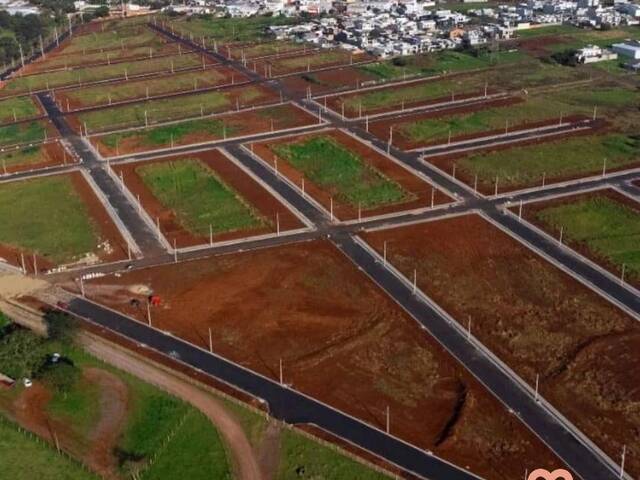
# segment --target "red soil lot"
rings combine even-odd
[[[489,153],[517,147],[555,142],[565,138],[580,136],[587,136],[606,132],[609,126],[606,120],[595,120],[588,129],[572,131],[548,137],[518,141],[507,144],[478,149],[466,152],[458,152],[450,154],[424,157],[424,161],[432,164],[446,172],[452,172],[454,166],[462,157]],[[547,175],[545,179],[545,185],[597,175],[598,171],[579,175],[561,175],[555,176]],[[499,193],[514,191],[530,187],[540,186],[542,182],[542,177],[539,182],[524,182],[519,184],[499,185]],[[477,191],[485,195],[492,195],[495,191],[495,179],[489,183],[478,181]],[[458,169],[456,173],[456,178],[470,186],[474,186],[475,180],[472,175]],[[607,169],[607,173],[630,169],[636,165],[632,164],[617,168]],[[565,120],[585,119],[577,116],[572,117],[567,116]],[[550,122],[540,122],[540,124],[554,124]],[[536,124],[529,124],[529,128]]]
[[[247,63],[247,68],[254,70],[258,73],[262,74],[271,66],[270,73],[272,77],[280,76],[298,73],[303,73],[307,71],[307,63],[294,67],[287,65],[288,62],[298,59],[302,60],[307,59],[309,63],[308,65],[311,72],[315,70],[343,66],[347,66],[352,63],[356,63],[368,61],[373,61],[373,57],[363,53],[357,54],[342,50],[319,50],[321,51],[298,55],[289,55],[276,58],[266,58],[253,61]],[[334,52],[340,57],[332,61],[328,59],[321,59],[320,54]]]
[[[198,89],[205,87],[210,88],[219,85],[226,85],[232,82],[244,82],[247,78],[245,75],[229,67],[218,65],[208,66],[205,71],[210,72],[212,79],[210,84],[204,86],[201,84]],[[100,104],[95,101],[83,102],[70,98],[68,94],[90,88],[97,88],[93,86],[56,91],[56,102],[62,111],[67,111],[67,105],[71,111],[73,110],[97,106],[108,106],[107,102]],[[148,78],[127,81],[123,79],[108,83],[104,88],[116,88],[119,86],[143,89],[143,94],[138,97],[134,97],[124,100],[128,102],[142,101],[146,100],[146,92],[144,92],[144,85],[150,80],[154,80],[153,76]],[[192,88],[185,90],[177,90],[164,92],[157,96],[165,96],[180,93],[188,94],[197,93]],[[166,81],[169,84],[174,76],[188,76],[199,71],[193,70],[189,72],[179,73],[169,76],[165,75]],[[154,96],[153,90],[150,89],[150,97]],[[223,76],[218,80],[213,80],[219,75]]]
[[[310,87],[312,95],[316,95],[329,93],[344,89],[356,88],[363,82],[374,80],[375,77],[356,67],[347,66],[338,68],[305,74],[288,76],[280,80],[284,87],[295,95],[306,96]]]
[[[548,48],[559,44],[566,43],[566,41],[562,36],[552,35],[547,36],[534,37],[526,39],[520,39],[517,43],[519,47],[531,55],[538,57],[543,57],[548,56],[551,52]]]
[[[640,204],[630,198],[611,189],[606,189],[581,194],[568,196],[550,200],[524,204],[522,208],[522,215],[524,219],[551,235],[553,237],[557,237],[559,231],[554,231],[551,226],[537,218],[537,214],[544,209],[568,205],[597,198],[605,198],[610,199],[619,204],[624,205],[640,215]],[[618,277],[622,274],[621,267],[589,248],[584,244],[578,242],[572,241],[565,236],[563,239],[563,243],[587,258],[588,258]],[[628,270],[625,275],[625,282],[630,284],[637,288],[640,288],[640,279],[631,275],[630,276]],[[517,206],[511,209],[517,215],[519,207]],[[606,236],[606,231],[601,233]],[[630,234],[635,233],[630,231]]]
[[[209,167],[216,175],[222,181],[234,191],[261,216],[269,224],[258,228],[222,233],[213,236],[214,242],[231,240],[276,232],[276,213],[279,218],[281,232],[304,227],[303,223],[283,204],[254,179],[247,174],[238,166],[218,150],[211,150],[203,152],[183,155],[148,162],[138,162],[115,166],[114,170],[119,177],[122,172],[125,184],[135,196],[139,195],[143,207],[152,219],[159,218],[161,230],[171,245],[175,239],[177,247],[182,247],[205,244],[209,242],[209,237],[199,236],[190,232],[181,225],[180,219],[173,210],[168,209],[157,199],[146,185],[136,170],[140,166],[159,163],[172,162],[188,159],[197,159]]]
[[[51,60],[58,60],[64,57],[67,68],[85,68],[85,67],[106,65],[132,61],[149,59],[149,54],[130,53],[126,50],[119,53],[121,49],[114,50],[94,51],[91,53],[105,53],[105,58],[101,61],[93,61],[89,63],[86,60],[86,56],[77,52],[66,54],[61,50],[56,50],[47,54],[46,59],[40,59],[30,64],[26,65],[22,72],[25,75],[65,69],[64,64],[62,67],[58,65],[51,67]],[[152,47],[152,58],[156,58],[178,54],[179,52],[178,44],[174,43],[165,43],[160,48],[156,47]],[[182,53],[190,53],[188,49],[181,47]],[[109,62],[107,61],[106,54],[112,52]],[[133,47],[136,50],[140,47]]]
[[[527,382],[534,386],[536,374],[540,374],[540,393],[614,459],[618,459],[624,443],[635,452],[627,456],[629,473],[640,474],[640,430],[640,391],[637,387],[640,364],[640,327],[638,323],[595,293],[529,250],[511,237],[477,215],[467,215],[393,230],[384,230],[366,233],[363,238],[380,253],[387,240],[387,259],[409,278],[417,268],[418,287],[466,328],[471,317],[473,334]]]
[[[274,42],[250,43],[230,44],[218,47],[218,52],[228,57],[230,53],[231,58],[235,60],[242,60],[243,51],[247,61],[259,58],[265,58],[269,57],[274,59],[284,55],[291,56],[289,55],[304,54],[314,50],[313,47],[305,46],[301,44],[294,44],[279,42]],[[254,53],[255,49],[263,44],[276,44],[276,43],[280,44],[276,52],[266,54]]]
[[[53,141],[42,145],[41,160],[36,163],[11,165],[5,168],[2,162],[4,155],[0,153],[0,173],[5,173],[10,174],[24,171],[33,170],[60,165],[68,165],[77,163],[77,159],[67,152],[58,141]]]
[[[265,133],[272,131],[271,117],[265,113],[267,110],[273,113],[273,131],[302,127],[317,124],[317,118],[291,104],[284,104],[278,106],[241,112],[218,115],[211,118],[223,120],[228,129],[227,138],[230,138]],[[170,147],[170,145],[156,145],[144,143],[144,129],[135,130],[140,134],[123,139],[118,146],[118,152],[113,148],[106,145],[101,141],[101,136],[90,137],[90,141],[98,148],[101,154],[106,157],[141,152]],[[176,140],[174,145],[187,145],[222,140],[222,136],[211,133],[193,133]]]
[[[330,137],[339,144],[360,157],[361,161],[377,170],[389,179],[397,183],[408,193],[413,197],[401,203],[386,205],[362,210],[362,216],[366,217],[427,207],[431,205],[432,191],[435,190],[434,205],[451,202],[451,198],[384,155],[366,145],[350,135],[340,130],[326,130],[321,132],[298,135],[253,144],[253,152],[274,168],[276,156],[274,147],[278,145],[296,143],[317,137]],[[314,183],[284,159],[278,157],[278,172],[288,178],[293,184],[301,186],[303,177],[305,181],[305,193],[311,196],[326,209],[330,210],[331,200],[333,196],[333,212],[335,217],[340,220],[358,219],[358,205],[353,206],[340,200],[337,192],[329,190]]]
[[[128,259],[128,249],[126,241],[122,236],[103,205],[97,197],[81,173],[75,172],[64,174],[71,178],[74,188],[86,206],[91,219],[98,230],[98,234],[102,242],[108,241],[111,248],[110,253],[102,249],[93,252],[101,262],[109,262]],[[34,266],[32,261],[33,255],[30,251],[4,245],[0,245],[0,257],[4,258],[7,262],[17,267],[21,267],[21,253],[24,253],[28,273],[34,273]],[[58,265],[46,258],[37,256],[37,267],[39,272],[44,272]]]
[[[146,299],[129,292],[132,286],[149,285],[164,303],[152,311],[155,326],[208,349],[208,328],[212,330],[213,351],[273,379],[277,379],[279,360],[283,360],[285,381],[297,389],[380,428],[384,428],[386,407],[390,407],[392,433],[422,448],[427,449],[490,480],[520,477],[527,467],[558,467],[560,462],[513,416],[485,390],[389,298],[327,242],[313,242],[191,262],[177,267],[172,265],[131,272],[119,278],[107,277],[85,284],[88,296],[145,322],[146,308],[138,310],[129,303],[132,298]]]

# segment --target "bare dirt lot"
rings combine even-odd
[[[38,159],[32,162],[26,163],[21,163],[10,165],[0,163],[0,166],[2,173],[9,174],[23,171],[39,169],[59,165],[69,165],[77,162],[76,158],[71,156],[63,147],[59,142],[56,141],[43,144],[38,155]],[[5,155],[0,155],[0,161],[1,163]]]
[[[309,88],[312,95],[324,94],[343,89],[356,88],[363,82],[375,79],[375,77],[356,67],[350,66],[345,67],[285,77],[281,81],[284,86],[295,95],[306,95]]]
[[[636,475],[640,472],[640,459],[637,448],[640,443],[640,396],[637,374],[640,363],[640,329],[637,322],[582,285],[557,269],[479,216],[469,215],[399,229],[370,232],[363,236],[379,253],[387,240],[387,258],[406,275],[412,275],[416,268],[419,288],[466,327],[471,318],[473,334],[531,385],[535,383],[536,374],[540,374],[540,392],[548,400],[614,459],[618,459],[624,443],[635,452],[627,456],[629,472]]]
[[[232,189],[245,201],[263,217],[269,221],[263,225],[255,229],[235,231],[214,235],[212,240],[216,242],[276,232],[276,215],[277,213],[281,232],[303,227],[303,223],[283,204],[227,157],[217,150],[208,151],[166,158],[150,163],[174,162],[183,159],[198,159],[212,169],[216,176]],[[114,167],[115,172],[118,176],[122,173],[125,184],[134,195],[139,196],[143,207],[152,219],[159,219],[162,232],[171,244],[176,241],[177,246],[182,247],[209,243],[209,237],[201,237],[187,231],[181,224],[175,212],[167,208],[156,198],[145,184],[136,169],[143,164],[148,166],[150,162],[143,163],[131,163]]]
[[[328,243],[314,242],[255,252],[132,272],[119,278],[105,277],[85,286],[90,297],[146,322],[146,309],[130,304],[133,298],[144,301],[149,290],[160,296],[162,305],[151,310],[155,326],[208,349],[208,331],[212,330],[213,351],[274,379],[278,378],[279,360],[283,361],[284,380],[298,389],[383,429],[388,405],[391,413],[391,432],[492,480],[521,477],[525,468],[536,466],[557,467],[559,462],[515,417],[511,415],[392,302]]]
[[[401,202],[361,210],[362,217],[381,215],[399,211],[430,207],[433,192],[434,206],[452,201],[448,195],[422,180],[412,173],[383,154],[371,148],[350,135],[340,130],[326,130],[322,132],[286,137],[272,141],[253,144],[253,152],[273,167],[277,158],[278,164],[278,172],[288,178],[293,184],[301,186],[303,178],[305,183],[305,193],[310,195],[326,209],[330,210],[333,197],[333,215],[340,220],[349,220],[358,218],[358,206],[351,205],[345,201],[340,201],[335,192],[315,184],[285,160],[277,156],[275,148],[279,145],[295,143],[318,137],[328,137],[358,156],[365,163],[374,168],[384,176],[400,185],[410,196]]]

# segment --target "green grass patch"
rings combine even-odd
[[[257,16],[237,18],[216,18],[206,15],[192,16],[183,20],[171,22],[175,30],[187,34],[192,34],[197,38],[214,38],[219,42],[249,42],[263,40],[269,38],[266,28],[270,26],[281,25],[291,25],[299,22],[300,20],[294,17],[274,16]]]
[[[71,100],[86,106],[108,104],[109,100],[116,102],[146,97],[147,92],[151,96],[180,92],[215,86],[225,77],[215,69],[174,75],[169,78],[158,78],[112,85],[103,85],[68,91],[64,93]]]
[[[136,169],[145,183],[164,206],[174,211],[183,227],[192,233],[203,236],[208,236],[210,225],[214,233],[219,233],[249,229],[263,225],[264,221],[255,211],[242,200],[240,196],[221,180],[217,176],[212,169],[197,160],[187,159],[175,162],[166,162],[140,166]]]
[[[83,50],[112,49],[119,48],[123,50],[144,44],[151,43],[155,41],[159,42],[159,37],[152,31],[144,25],[137,25],[113,30],[107,30],[103,32],[94,32],[79,36],[75,35],[71,38],[70,44],[64,50],[65,54],[77,52],[83,52]]]
[[[509,106],[497,107],[460,114],[426,119],[408,123],[399,124],[398,129],[408,139],[414,142],[429,142],[447,139],[449,132],[454,136],[503,129],[508,123],[511,128],[523,124],[558,119],[561,114],[565,117],[576,114],[591,116],[596,105],[601,113],[613,113],[618,109],[625,108],[636,98],[640,99],[640,94],[621,88],[591,88],[585,89],[576,89],[556,91],[550,93],[526,97],[524,102]]]
[[[580,32],[579,28],[572,25],[564,24],[562,25],[554,25],[522,30],[517,30],[516,33],[517,37],[524,38],[530,38],[539,36],[554,35],[563,35],[575,33]]]
[[[274,146],[274,151],[315,183],[328,189],[342,201],[354,206],[360,205],[364,208],[373,208],[378,206],[396,203],[406,200],[410,196],[400,185],[390,180],[377,170],[369,165],[361,158],[331,138],[324,135],[296,143]]]
[[[31,480],[35,478],[42,480],[96,480],[97,477],[83,469],[80,465],[59,454],[49,446],[24,433],[18,431],[17,428],[0,417],[0,464],[2,478],[14,480]]]
[[[78,85],[103,80],[125,77],[125,73],[130,76],[160,72],[170,72],[172,64],[174,69],[192,68],[202,66],[202,57],[197,54],[184,54],[115,64],[90,67],[44,73],[15,78],[10,80],[2,91],[6,93],[18,93],[41,90],[54,87]]]
[[[100,241],[97,228],[90,216],[86,206],[73,186],[71,178],[64,176],[49,177],[9,183],[0,186],[0,243],[38,254],[56,263],[64,263],[76,260],[84,254],[94,251]]]
[[[439,74],[444,71],[455,72],[477,69],[517,62],[528,57],[523,53],[516,51],[507,51],[483,54],[476,56],[468,52],[448,50],[431,54],[424,54],[406,57],[368,64],[358,67],[362,71],[372,74],[381,79],[398,79],[407,76],[415,76],[422,75],[426,76]]]
[[[100,393],[100,389],[96,384],[81,379],[75,387],[69,393],[58,393],[56,392],[47,406],[47,412],[55,418],[62,420],[69,425],[74,430],[83,435],[87,435],[99,416],[100,408],[99,401]]]
[[[38,145],[39,146],[28,147],[17,150],[15,150],[5,154],[0,154],[0,168],[36,164],[44,160],[44,153],[42,147]]]
[[[609,134],[569,138],[537,145],[522,146],[495,152],[464,157],[458,161],[458,166],[471,176],[478,175],[479,184],[486,186],[493,185],[497,176],[501,186],[508,187],[535,184],[540,182],[544,173],[547,179],[553,178],[596,174],[602,170],[604,158],[609,169],[625,167],[633,164],[640,159],[640,138],[634,138],[620,134]]]
[[[4,100],[0,100],[0,122],[10,122],[22,120],[38,116],[40,112],[34,101],[31,97],[15,97]]]
[[[149,123],[167,121],[196,116],[203,114],[208,115],[233,108],[231,96],[225,91],[215,91],[178,97],[146,101],[124,106],[110,108],[79,114],[78,118],[91,131],[102,131],[127,126],[137,126],[145,124],[145,111]],[[247,88],[242,91],[239,100],[240,107],[259,99],[263,94],[262,90],[255,88]]]
[[[5,146],[30,143],[44,140],[45,136],[46,128],[45,124],[41,122],[32,122],[28,123],[24,123],[4,126],[0,126],[0,147]]]
[[[297,480],[301,479],[318,480],[379,480],[388,479],[389,477],[345,456],[335,449],[318,443],[287,429],[283,429],[282,434],[279,469],[276,478],[278,480]]]
[[[177,478],[187,478],[191,480],[229,480],[233,479],[227,460],[224,446],[216,430],[207,417],[192,408],[171,439],[143,476],[143,480],[163,480]]]
[[[632,208],[605,196],[594,196],[567,204],[545,208],[536,213],[536,218],[555,230],[563,229],[563,235],[569,242],[573,242],[586,247],[598,256],[603,258],[621,270],[624,264],[627,272],[636,279],[640,274],[640,215],[638,211]]]

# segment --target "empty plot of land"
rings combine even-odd
[[[198,54],[182,54],[130,62],[124,62],[116,64],[70,70],[64,70],[18,77],[11,80],[0,91],[0,96],[6,96],[35,91],[46,90],[53,88],[65,87],[109,80],[122,79],[139,75],[173,72],[179,70],[193,69],[213,64],[212,61]]]
[[[22,97],[17,97],[4,100],[0,100],[0,124],[6,123],[10,123],[40,116],[42,112],[38,102],[33,97],[27,96]]]
[[[640,437],[636,427],[640,421],[640,392],[634,379],[640,363],[640,328],[636,321],[590,290],[533,253],[514,239],[478,216],[469,215],[399,229],[370,232],[363,236],[380,254],[386,241],[387,260],[411,279],[417,270],[417,286],[467,329],[471,318],[472,333],[532,386],[539,373],[541,394],[613,458],[618,458],[623,445],[639,445]],[[635,457],[628,465],[631,474],[637,474],[640,463],[639,457]]]
[[[528,204],[522,208],[524,217],[556,238],[561,228],[563,232],[563,242],[610,271],[615,275],[621,277],[624,269],[624,280],[638,286],[640,277],[640,208],[638,203],[612,190],[604,190],[552,200]]]
[[[24,145],[32,143],[36,143],[52,137],[56,135],[56,130],[48,121],[40,120],[41,121],[26,122],[2,126],[0,126],[0,152],[7,149],[8,146]]]
[[[90,139],[104,156],[115,156],[132,153],[156,150],[182,145],[194,144],[275,131],[297,128],[317,124],[318,120],[307,112],[290,104],[285,104],[272,107],[261,108],[211,117],[168,124],[160,126],[90,137]]]
[[[411,149],[446,142],[499,134],[524,129],[569,122],[575,122],[593,117],[593,113],[620,121],[622,111],[633,109],[628,101],[636,96],[627,90],[619,87],[591,87],[584,88],[563,89],[551,92],[520,95],[472,106],[450,110],[445,113],[436,112],[417,114],[398,119],[370,123],[369,130],[379,137],[388,140],[391,126],[393,126],[393,140],[395,145],[405,149]],[[637,112],[631,112],[637,118]]]
[[[141,45],[157,45],[165,42],[161,37],[150,29],[145,25],[123,25],[118,28],[108,29],[105,25],[105,31],[96,31],[80,35],[72,36],[68,42],[64,44],[60,50],[63,54],[80,53],[113,49],[119,49],[123,50],[140,46]]]
[[[280,81],[286,89],[293,92],[298,95],[307,95],[310,91],[312,95],[324,94],[343,89],[352,89],[357,88],[364,82],[374,80],[373,76],[361,70],[354,66],[347,66],[338,68],[306,73],[298,75],[292,75],[284,77]]]
[[[58,92],[55,98],[63,110],[109,105],[111,103],[127,101],[168,94],[192,91],[230,83],[242,79],[241,75],[226,67],[214,66],[206,69],[147,79],[106,84]]]
[[[312,48],[299,43],[287,41],[273,41],[275,42],[252,43],[237,45],[227,45],[218,52],[239,60],[248,60],[259,57],[268,56],[276,56],[284,54],[290,54],[300,52],[305,53],[307,49]]]
[[[365,216],[372,216],[404,210],[429,207],[433,199],[434,204],[443,203],[451,199],[431,185],[423,181],[385,155],[367,146],[343,131],[332,130],[323,132],[283,138],[255,144],[251,147],[255,154],[275,168],[290,181],[301,188],[304,181],[305,192],[315,199],[338,219],[347,220]]]
[[[179,247],[241,238],[302,227],[302,223],[282,204],[236,164],[217,150],[204,152],[150,162],[127,164],[116,167],[116,172],[121,172],[125,183],[135,196],[139,195],[142,205],[151,218],[158,219],[161,230],[170,243],[176,242]]]
[[[0,224],[0,252],[6,261],[18,266],[22,265],[21,253],[25,256],[27,270],[33,272],[34,263],[32,259],[37,258],[37,270],[45,269],[62,264],[84,264],[126,258],[128,248],[104,207],[98,200],[81,174],[74,173],[0,184],[0,216],[3,220]]]
[[[82,127],[92,133],[147,125],[241,109],[254,106],[277,103],[279,98],[273,91],[261,85],[255,85],[208,92],[182,95],[163,99],[155,99],[125,105],[99,109],[77,114],[71,118],[71,123],[78,128]]]
[[[53,70],[102,65],[127,61],[150,59],[151,58],[184,53],[189,53],[179,44],[169,43],[157,45],[142,46],[123,49],[100,51],[85,54],[79,53],[65,55],[56,51],[49,54],[44,58],[30,64],[22,71],[25,73],[39,73]]]
[[[368,60],[370,57],[365,54],[357,54],[339,49],[335,49],[300,55],[296,55],[260,60],[248,63],[247,67],[254,69],[257,73],[265,73],[269,76],[276,76],[336,66],[347,65]]]
[[[51,142],[27,147],[25,147],[5,152],[0,151],[0,173],[5,174],[13,173],[21,171],[36,169],[58,165],[62,165],[74,163],[75,161],[58,142]]]
[[[456,166],[456,177],[470,185],[476,185],[478,190],[486,194],[496,193],[496,183],[498,193],[555,182],[600,174],[604,171],[608,172],[636,167],[640,164],[640,139],[618,133],[598,134],[592,135],[587,131],[580,134],[562,138],[554,137],[554,141],[547,141],[543,138],[539,142],[529,141],[527,145],[510,147],[506,145],[488,152],[460,156],[460,154],[436,157],[427,157],[427,161],[448,172]]]
[[[145,301],[146,297],[137,292],[152,292],[160,296],[164,305],[151,311],[157,327],[205,348],[209,347],[209,328],[212,333],[212,347],[215,352],[274,379],[278,379],[279,363],[282,359],[284,381],[295,388],[381,428],[385,426],[387,405],[390,412],[391,433],[491,480],[520,477],[531,466],[557,467],[559,463],[523,425],[490,395],[438,345],[333,247],[327,243],[314,242],[193,262],[188,266],[165,266],[97,280],[85,287],[91,297],[146,322],[146,309],[131,306],[131,299]]]

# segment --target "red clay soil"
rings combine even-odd
[[[53,141],[42,145],[40,160],[36,163],[12,165],[5,168],[2,165],[2,161],[3,155],[0,155],[0,168],[3,174],[4,173],[10,174],[18,172],[40,169],[60,165],[67,165],[77,163],[76,158],[71,156],[58,141]]]
[[[329,51],[321,51],[319,52],[312,52],[300,55],[295,55],[281,56],[277,58],[268,58],[258,59],[247,63],[247,67],[256,72],[262,74],[270,67],[270,72],[272,77],[287,75],[297,73],[303,74],[308,70],[306,65],[294,68],[287,67],[283,62],[292,59],[300,59],[309,58],[310,73],[316,70],[327,68],[347,66],[353,63],[357,63],[374,60],[374,58],[365,53],[355,54],[351,55],[349,51],[337,51],[340,55],[339,60],[323,62],[318,60],[318,55]]]
[[[175,240],[178,247],[184,247],[209,243],[209,235],[201,236],[186,229],[175,211],[169,209],[158,200],[146,185],[137,171],[140,166],[191,159],[197,159],[211,169],[219,179],[240,197],[265,224],[256,228],[239,230],[217,234],[212,237],[214,242],[238,239],[263,234],[273,233],[277,232],[276,215],[279,219],[281,232],[305,226],[290,210],[243,170],[218,150],[209,151],[177,156],[149,162],[130,163],[113,167],[118,176],[122,173],[125,184],[135,197],[139,195],[142,206],[152,219],[159,219],[161,230],[171,245]]]
[[[573,130],[547,137],[529,139],[511,142],[507,144],[497,145],[486,148],[480,148],[472,151],[424,157],[424,160],[436,166],[446,172],[452,172],[454,167],[461,158],[480,154],[485,155],[493,152],[507,150],[514,147],[518,147],[556,142],[565,138],[570,138],[580,136],[588,136],[608,131],[610,126],[606,120],[599,119],[591,123],[591,127],[584,130]],[[599,171],[574,175],[546,176],[545,181],[547,185],[553,183],[565,181],[596,175]],[[506,185],[499,185],[499,193],[503,193],[541,185],[542,178],[539,182],[534,182]],[[482,181],[478,179],[477,191],[485,195],[492,195],[495,191],[495,179]],[[475,180],[474,175],[461,169],[456,169],[456,178],[470,186],[474,186]],[[638,164],[634,163],[617,168],[608,169],[608,172],[612,172],[624,170],[638,166],[640,159],[638,159]],[[567,121],[573,118],[583,118],[577,117],[566,117]],[[547,125],[555,122],[546,122]],[[528,128],[532,128],[530,123]]]
[[[239,137],[314,125],[318,123],[318,119],[307,112],[291,104],[284,104],[278,106],[241,112],[219,115],[209,118],[224,120],[227,130],[227,138]],[[91,141],[103,156],[107,157],[142,152],[170,147],[170,144],[157,144],[145,143],[144,135],[145,129],[140,129],[130,132],[133,134],[122,139],[118,145],[118,150],[105,144],[102,140],[102,136],[89,137]],[[195,144],[222,140],[222,136],[214,133],[193,133],[182,136],[174,142],[174,146]],[[139,131],[139,135],[134,134]]]
[[[313,48],[303,45],[290,44],[278,42],[261,42],[264,43],[281,43],[281,46],[278,52],[267,54],[252,54],[250,50],[252,47],[256,47],[260,45],[260,43],[244,43],[228,44],[223,46],[219,46],[219,53],[229,58],[229,54],[233,60],[242,60],[243,51],[247,61],[259,58],[270,58],[275,59],[281,56],[288,56],[302,54],[315,50]]]
[[[281,84],[289,91],[295,95],[302,96],[306,96],[310,87],[312,95],[317,95],[331,93],[342,89],[357,88],[362,82],[371,81],[377,77],[353,66],[343,67],[306,74],[288,76],[280,80]]]
[[[640,391],[637,387],[640,364],[640,328],[637,322],[592,291],[538,256],[511,237],[477,215],[467,215],[403,228],[366,233],[363,238],[380,253],[387,241],[387,259],[408,277],[417,269],[418,287],[466,328],[471,318],[473,335],[532,386],[539,373],[541,394],[614,459],[619,459],[623,444],[627,445],[628,470],[633,475],[640,474],[640,430]]]
[[[91,281],[86,287],[89,296],[146,322],[146,309],[130,305],[133,297],[142,301],[147,298],[139,293],[141,285],[149,286],[162,300],[162,305],[151,310],[155,326],[208,349],[208,332],[211,327],[214,352],[277,380],[279,360],[283,359],[285,383],[380,428],[384,428],[386,407],[390,407],[392,433],[422,448],[430,450],[490,480],[520,477],[527,467],[557,467],[561,464],[525,427],[488,393],[412,320],[327,242],[313,242],[192,262],[188,266],[164,266]]]
[[[390,129],[393,125],[393,145],[403,150],[409,150],[426,146],[442,144],[444,141],[428,142],[414,141],[403,134],[402,127],[408,125],[429,119],[440,118],[447,118],[454,115],[458,115],[475,112],[497,107],[505,107],[517,104],[522,102],[522,97],[512,96],[504,98],[491,100],[474,105],[455,107],[443,111],[415,113],[393,118],[388,118],[376,121],[370,121],[368,131],[382,140],[389,141]],[[474,138],[468,135],[452,137],[452,142],[466,138]],[[489,135],[489,133],[483,132],[474,135],[478,137]]]
[[[198,89],[215,87],[215,86],[228,84],[232,82],[243,82],[248,78],[242,74],[229,67],[219,65],[207,66],[206,71],[210,72],[212,78],[207,85],[200,85]],[[57,91],[55,100],[62,111],[76,110],[91,107],[109,107],[105,104],[99,104],[94,101],[86,102],[78,101],[68,95],[88,88],[96,88],[95,84],[87,87],[76,88]],[[136,85],[144,85],[153,78],[143,78],[145,79],[126,80],[122,79],[116,81],[110,82],[106,88],[116,88],[121,85],[125,87],[132,86],[134,89]],[[182,75],[187,76],[202,70],[192,70],[187,72],[182,72],[169,76],[164,75],[167,83],[170,83],[173,77]],[[179,90],[164,92],[161,96],[166,96],[177,93],[191,94],[196,93],[191,87],[187,90]],[[139,97],[133,97],[126,100],[128,102],[143,101],[147,100],[144,94]],[[214,79],[219,75],[223,75],[219,80]],[[150,96],[154,95],[153,91],[150,91]],[[230,92],[235,91],[230,88]],[[276,101],[272,99],[268,101]]]
[[[517,46],[531,55],[537,57],[547,57],[551,52],[548,48],[567,42],[562,36],[552,35],[542,36],[517,40]]]
[[[127,244],[103,205],[96,196],[91,187],[79,172],[66,173],[72,181],[74,188],[86,206],[91,219],[98,230],[100,245],[95,251],[91,252],[97,256],[100,262],[110,262],[128,258],[128,251]],[[4,258],[7,262],[20,268],[22,262],[21,253],[25,256],[26,269],[32,273],[34,266],[32,252],[5,245],[0,245],[0,257]],[[37,271],[44,272],[56,266],[50,259],[37,256]],[[109,250],[104,248],[104,242],[108,242]]]
[[[289,179],[294,184],[300,186],[304,177],[305,193],[309,195],[329,211],[333,197],[333,212],[335,217],[340,220],[358,219],[358,207],[340,199],[338,192],[318,185],[314,183],[284,159],[276,156],[275,148],[279,145],[303,142],[313,138],[322,137],[329,137],[359,157],[362,161],[382,174],[388,179],[399,184],[408,195],[408,198],[401,202],[362,210],[362,217],[376,216],[394,212],[429,207],[431,203],[432,193],[435,189],[434,200],[434,206],[452,201],[448,195],[425,182],[415,175],[386,156],[371,148],[352,136],[340,130],[329,130],[320,132],[287,137],[276,140],[253,144],[253,152],[273,167],[277,158],[279,173]]]
[[[543,210],[560,206],[569,205],[594,199],[603,198],[609,199],[630,209],[640,216],[640,204],[630,198],[611,189],[605,189],[538,202],[523,204],[522,213],[523,218],[549,234],[553,237],[557,237],[559,232],[555,230],[548,224],[538,218],[538,214]],[[585,243],[573,241],[565,236],[562,241],[572,249],[601,266],[610,272],[616,277],[620,277],[622,273],[621,266],[613,262],[604,256],[592,250]],[[625,273],[625,282],[630,284],[637,288],[640,288],[640,278],[627,270]],[[511,209],[517,215],[519,207],[517,206]],[[637,232],[629,232],[630,235]]]

